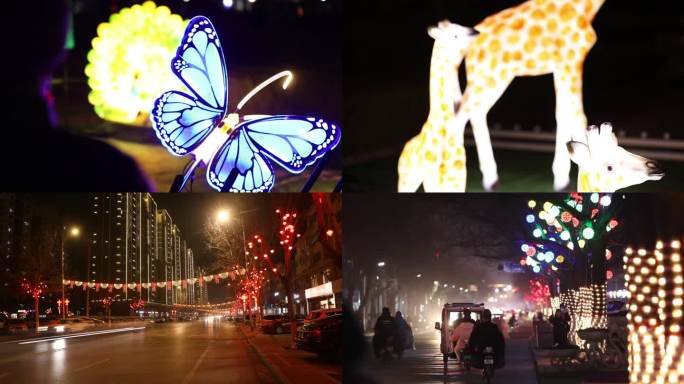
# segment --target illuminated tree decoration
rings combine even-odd
[[[199,165],[207,166],[206,179],[209,185],[217,191],[234,192],[268,192],[274,187],[275,177],[271,161],[293,174],[299,174],[336,147],[340,143],[341,131],[337,125],[317,117],[292,115],[253,116],[248,119],[239,115],[244,105],[262,89],[274,82],[284,78],[283,89],[287,88],[294,75],[289,71],[283,71],[264,81],[242,99],[233,110],[228,104],[228,78],[226,62],[217,32],[210,20],[203,16],[195,16],[189,23],[174,57],[171,61],[171,70],[190,90],[190,94],[176,90],[164,92],[155,101],[151,116],[154,130],[162,145],[174,156],[190,155],[193,159],[184,173],[184,177],[177,189],[182,190]]]
[[[635,251],[630,247],[626,248],[624,258],[625,284],[629,294],[629,312],[627,316],[629,323],[629,360],[630,384],[673,383],[684,383],[684,346],[683,342],[684,320],[683,312],[684,290],[684,276],[681,255],[681,240],[674,240],[669,243],[657,242],[655,251],[648,251],[642,248]]]
[[[97,36],[92,41],[92,49],[87,53],[88,63],[85,69],[91,91],[88,98],[98,116],[106,120],[128,124],[143,125],[148,123],[149,109],[155,98],[170,84],[182,85],[169,71],[161,69],[167,68],[181,39],[186,22],[180,16],[172,14],[167,6],[157,6],[152,1],[147,1],[140,5],[135,5],[110,16],[109,22],[100,24],[97,29]]]
[[[618,146],[618,142],[610,123],[604,123],[600,127],[592,126],[588,127],[584,136],[580,138],[574,138],[568,144],[571,159],[579,166],[577,192],[611,192],[650,180],[660,180],[664,175],[663,168],[655,161],[633,154]]]
[[[610,275],[606,265],[612,257],[612,252],[606,246],[609,234],[620,224],[614,217],[618,204],[614,203],[612,194],[586,194],[572,193],[557,202],[530,200],[527,205],[529,210],[524,217],[524,224],[528,231],[528,238],[520,243],[520,264],[529,268],[533,273],[555,279],[559,278],[561,289],[560,302],[566,304],[572,316],[571,331],[571,338],[575,338],[575,331],[591,327],[602,328],[607,325],[606,300],[606,280]]]

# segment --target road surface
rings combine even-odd
[[[68,338],[25,344],[15,341],[0,343],[0,383],[137,383],[141,384],[160,383],[177,383],[181,384],[218,382],[225,383],[278,383],[271,372],[249,345],[238,328],[227,322],[216,319],[177,323],[149,324],[142,330],[75,338]]]
[[[390,361],[383,361],[374,357],[371,353],[367,352],[364,373],[379,383],[453,383],[457,384],[468,383],[482,384],[481,370],[475,369],[467,372],[455,364],[454,360],[449,360],[447,372],[445,376],[442,355],[439,350],[439,333],[427,331],[416,335],[415,339],[416,351],[406,351],[403,358]],[[507,339],[506,367],[496,371],[493,383],[537,384],[532,356],[527,339]]]

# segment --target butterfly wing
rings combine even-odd
[[[181,80],[204,104],[216,109],[226,110],[228,93],[227,69],[222,49],[215,29],[209,19],[203,16],[195,16],[188,24],[181,44],[177,51],[176,56],[172,61],[172,70]]]
[[[198,16],[190,20],[181,43],[171,64],[172,70],[193,94],[191,95],[176,91],[166,92],[155,101],[152,117],[154,130],[164,146],[174,155],[181,156],[188,154],[199,146],[225,114],[227,97],[227,77],[224,56],[214,27],[206,17]]]
[[[224,111],[209,106],[194,97],[181,92],[171,91],[163,94],[155,101],[152,117],[153,127],[157,136],[165,147],[173,154],[177,156],[183,156],[195,149],[208,136],[212,129],[222,117]]]
[[[338,145],[341,137],[341,130],[336,125],[317,118],[311,117],[284,115],[277,115],[244,122],[238,127],[243,128],[250,140],[258,150],[287,170],[292,173],[300,173],[306,168]]]
[[[271,166],[264,156],[249,138],[244,130],[238,128],[231,133],[230,137],[213,156],[209,163],[206,175],[209,185],[218,191],[239,192],[269,192],[274,185],[274,174]]]

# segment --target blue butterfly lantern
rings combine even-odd
[[[290,115],[256,116],[241,117],[238,113],[248,100],[266,86],[279,79],[285,78],[283,88],[287,88],[293,74],[288,71],[281,72],[260,84],[241,101],[233,113],[228,113],[228,81],[226,63],[216,30],[208,18],[198,15],[190,20],[171,66],[174,73],[192,93],[169,91],[161,95],[155,102],[151,117],[155,133],[167,150],[175,156],[193,155],[194,159],[185,172],[178,190],[182,190],[198,166],[202,164],[207,166],[206,178],[209,185],[218,191],[235,192],[268,192],[274,187],[275,176],[271,164],[271,160],[293,174],[299,174],[338,145],[341,137],[341,130],[336,125],[316,117]]]

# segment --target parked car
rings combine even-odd
[[[304,323],[308,323],[323,319],[335,315],[342,315],[342,308],[330,308],[328,309],[324,309],[314,310],[309,313],[304,320]]]
[[[285,315],[267,315],[262,318],[260,323],[260,327],[263,333],[271,333],[280,334],[289,332],[290,328],[289,323],[289,317]]]
[[[340,360],[342,357],[342,313],[339,311],[335,313],[328,313],[319,319],[307,322],[298,328],[296,339],[296,344],[298,349],[304,350],[315,353],[323,357]]]
[[[24,319],[6,319],[3,324],[2,333],[5,334],[14,334],[23,332],[28,331],[28,325]]]

